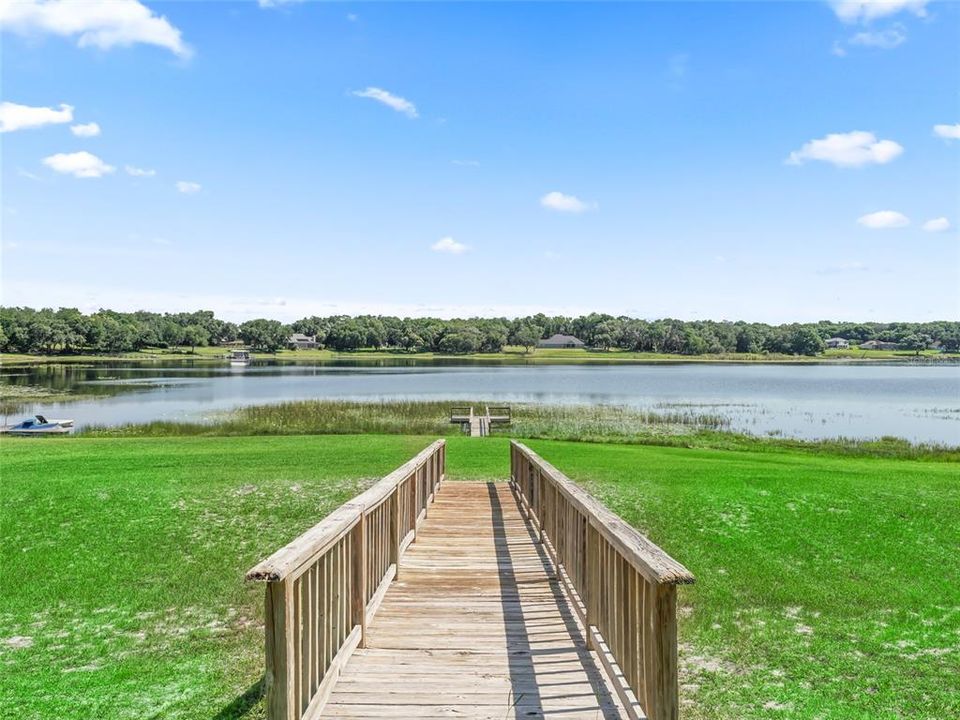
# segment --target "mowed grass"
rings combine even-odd
[[[341,502],[427,445],[430,436],[335,436],[297,437],[74,438],[46,441],[5,439],[0,446],[4,496],[0,529],[0,716],[14,718],[263,718],[257,685],[262,673],[262,587],[243,583],[244,570],[310,526]],[[681,692],[684,718],[943,718],[960,716],[956,679],[960,673],[960,467],[949,462],[847,457],[807,452],[756,452],[534,440],[529,445],[597,495],[693,571],[699,583],[680,591]],[[449,439],[448,474],[452,479],[503,479],[509,474],[506,438]]]
[[[341,438],[265,438],[213,439],[25,441],[5,438],[1,447],[3,486],[0,581],[0,716],[12,718],[212,718],[230,707],[262,674],[262,587],[243,583],[245,570],[313,524],[368,483],[390,471],[427,444],[422,438],[370,436]]]

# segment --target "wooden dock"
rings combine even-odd
[[[508,483],[458,483],[445,485],[414,543],[401,560],[399,579],[389,588],[369,630],[367,647],[353,652],[321,717],[342,718],[505,718],[509,717],[624,718],[597,660],[588,648],[547,556],[528,521],[523,516]]]
[[[249,571],[248,580],[265,581],[266,716],[270,720],[302,720],[308,718],[590,718],[676,720],[679,713],[677,669],[676,586],[694,578],[679,564],[525,446],[512,442],[510,482],[444,482],[446,443],[440,440]]]
[[[494,427],[511,425],[511,408],[507,406],[486,406],[476,410],[471,405],[451,408],[450,424],[459,424],[464,431],[471,437],[487,437]]]

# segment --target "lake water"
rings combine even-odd
[[[110,392],[110,396],[28,406],[8,421],[39,412],[50,416],[75,418],[78,427],[159,420],[201,420],[238,406],[306,399],[380,400],[384,399],[473,400],[567,404],[616,404],[648,409],[677,410],[718,414],[729,419],[731,428],[761,435],[771,433],[804,438],[895,436],[917,441],[960,445],[960,364],[834,364],[788,365],[735,364],[539,365],[496,365],[408,362],[375,366],[352,364],[301,365],[259,364],[243,367],[179,364],[155,365],[115,364],[4,368],[0,382],[71,390],[79,395]]]

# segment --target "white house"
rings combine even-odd
[[[300,333],[295,333],[288,339],[288,347],[295,350],[304,349],[315,349],[319,347],[319,343],[317,341],[315,336],[310,336]]]

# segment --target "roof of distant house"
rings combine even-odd
[[[310,336],[300,333],[295,333],[291,335],[290,340],[294,342],[315,342],[315,336]]]
[[[560,344],[585,344],[580,339],[572,335],[560,334],[559,333],[539,342],[543,343]]]

